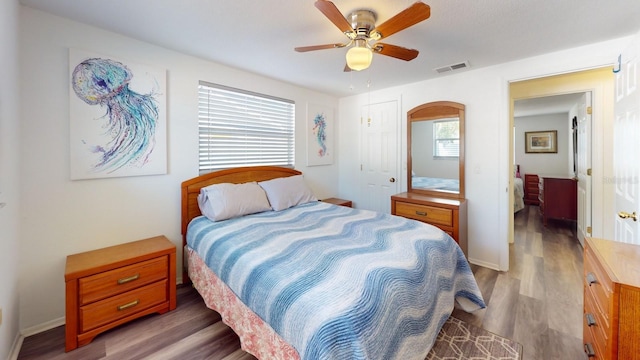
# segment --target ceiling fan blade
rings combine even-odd
[[[297,47],[296,46],[295,51],[299,52],[303,52],[319,50],[327,49],[340,48],[347,46],[349,44],[345,44],[337,43],[335,44],[331,44],[319,45],[309,46]]]
[[[321,11],[325,16],[345,34],[353,33],[354,31],[349,21],[344,17],[340,11],[331,1],[323,0],[316,0],[315,7]]]
[[[420,1],[418,1],[409,7],[394,16],[378,26],[371,32],[378,35],[372,35],[372,38],[382,39],[416,24],[430,17],[430,7],[426,4]]]
[[[410,49],[394,45],[381,43],[376,43],[373,47],[373,51],[380,54],[396,58],[403,60],[408,61],[415,59],[418,55],[419,51],[415,49]]]

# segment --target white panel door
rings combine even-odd
[[[640,116],[639,112],[640,104],[640,91],[638,87],[640,81],[638,53],[640,49],[640,35],[638,35],[630,47],[622,53],[619,70],[616,74],[616,83],[614,127],[614,160],[615,208],[616,214],[611,214],[615,219],[614,236],[616,241],[640,244],[638,224],[636,217],[640,212],[639,185],[640,173]]]
[[[591,226],[591,199],[592,195],[591,190],[591,176],[587,174],[591,166],[591,138],[592,118],[590,112],[586,110],[591,107],[591,92],[586,92],[581,98],[578,104],[577,119],[577,148],[576,175],[578,179],[577,200],[577,207],[578,211],[577,218],[577,228],[579,241],[584,247],[584,240],[586,236],[592,235],[587,232],[587,228]]]
[[[397,101],[386,102],[367,105],[362,108],[361,124],[362,144],[362,160],[361,167],[362,175],[361,180],[362,204],[357,207],[390,214],[390,197],[398,192],[398,132],[399,123]]]

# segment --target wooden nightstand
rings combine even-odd
[[[164,236],[156,237],[68,256],[66,262],[65,276],[66,288],[66,325],[65,350],[69,351],[90,343],[95,336],[107,330],[132,320],[155,312],[163,313],[176,308],[176,246]]]
[[[338,198],[327,198],[329,199],[324,199],[321,201],[337,205],[348,207],[352,207],[352,201]]]

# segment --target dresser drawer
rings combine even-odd
[[[593,335],[594,335],[592,329],[587,327],[586,319],[583,319],[584,324],[583,341],[585,354],[589,346],[593,352],[594,356],[592,357],[588,357],[589,360],[603,360],[605,359],[601,351],[594,340]]]
[[[453,212],[451,209],[441,208],[418,204],[409,203],[398,201],[396,204],[396,215],[434,224],[437,224],[450,227],[453,226]]]
[[[584,299],[584,314],[583,319],[585,336],[588,331],[590,340],[589,340],[594,348],[595,352],[599,355],[595,358],[602,358],[612,350],[610,348],[611,344],[610,340],[611,334],[611,330],[607,323],[604,320],[602,314],[594,303],[593,297],[586,291]],[[592,317],[594,324],[590,325],[588,323],[588,314]],[[584,342],[587,343],[587,339],[585,338]]]
[[[535,193],[531,192],[527,194],[526,199],[531,200],[538,201],[538,194],[536,191]]]
[[[613,289],[613,284],[606,274],[606,273],[597,260],[589,247],[586,247],[585,252],[584,272],[585,292],[585,298],[589,293],[593,298],[594,306],[599,310],[603,317],[607,328],[609,328],[612,321],[610,311],[610,306],[613,301],[612,297]]]
[[[92,304],[87,305],[80,308],[80,331],[85,332],[113,322],[117,320],[159,304],[168,300],[167,295],[167,281],[163,280],[156,283],[145,286]]]
[[[87,277],[79,279],[79,302],[80,306],[84,305],[146,285],[166,278],[168,271],[168,256],[163,256],[157,258]]]

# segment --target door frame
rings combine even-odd
[[[614,82],[612,66],[605,66],[593,69],[570,72],[558,75],[542,76],[530,79],[523,79],[505,80],[509,115],[508,127],[500,132],[506,131],[509,151],[507,155],[500,158],[507,163],[502,168],[508,169],[505,185],[507,195],[503,202],[509,201],[511,207],[513,199],[513,158],[514,154],[513,143],[513,106],[516,99],[532,97],[556,95],[567,93],[592,92],[592,128],[591,151],[592,160],[591,209],[591,217],[592,237],[609,237],[613,230],[613,223],[604,218],[604,214],[613,212],[613,201],[604,194],[605,190],[604,181],[612,176],[611,149],[612,129],[606,127],[604,119],[613,115],[613,98]],[[509,270],[509,250],[508,241],[513,238],[513,212],[504,211],[502,215],[501,229],[506,232],[506,241],[500,249],[500,270]],[[529,85],[536,84],[536,86],[529,86],[514,95],[514,87],[516,83]],[[603,153],[606,148],[609,154]]]

